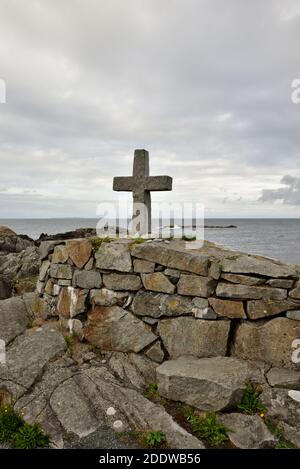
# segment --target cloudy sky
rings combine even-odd
[[[207,217],[298,217],[300,211],[300,105],[291,102],[292,81],[300,77],[300,2],[296,0],[156,0],[0,0],[0,78],[6,82],[6,103],[0,105],[0,217],[95,217],[98,202],[117,198],[119,194],[112,192],[112,177],[131,174],[134,148],[147,148],[151,154],[151,174],[167,174],[173,176],[173,193],[155,193],[153,200],[202,202]]]

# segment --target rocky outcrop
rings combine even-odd
[[[0,226],[0,252],[5,254],[10,253],[17,253],[22,251],[29,247],[34,245],[34,241],[26,235],[18,235],[12,230],[4,226]]]

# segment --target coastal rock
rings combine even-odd
[[[97,306],[89,312],[88,319],[88,323],[85,330],[85,337],[87,341],[105,350],[128,352],[132,351],[137,353],[151,343],[157,338],[152,332],[149,326],[129,312],[117,306],[107,307],[101,307]]]
[[[230,321],[223,320],[215,321],[209,321],[187,317],[177,317],[179,318],[165,319],[161,320],[158,325],[158,331],[163,343],[171,358],[176,358],[180,356],[189,355],[199,357],[204,357],[223,356],[226,354],[228,338],[230,326]]]
[[[102,306],[113,306],[115,305],[122,306],[127,302],[130,297],[130,293],[126,292],[121,292],[110,290],[106,288],[99,289],[92,289],[90,292],[90,299],[92,304]]]
[[[200,319],[202,319],[213,320],[217,318],[217,315],[212,308],[208,307],[202,308],[193,307],[192,312],[195,318]]]
[[[39,281],[43,282],[45,279],[47,275],[50,265],[50,261],[47,260],[42,262],[39,273]]]
[[[88,292],[85,290],[80,289],[76,289],[73,287],[62,287],[59,294],[57,306],[57,311],[58,315],[67,318],[72,318],[80,314],[85,311],[86,307],[86,300]]]
[[[163,362],[164,358],[164,352],[162,348],[161,343],[159,340],[152,345],[150,347],[145,353],[146,356],[155,362],[159,363]]]
[[[135,245],[131,251],[132,255],[135,257],[157,263],[166,267],[178,270],[181,270],[201,275],[208,275],[209,261],[208,256],[198,253],[192,253],[183,249],[181,250],[169,245],[162,245],[159,243],[151,242],[153,243],[144,243]]]
[[[150,262],[145,260],[139,259],[134,259],[133,263],[134,267],[134,272],[139,273],[152,273],[154,272],[155,264],[154,262]]]
[[[92,250],[92,246],[89,240],[83,239],[73,239],[66,241],[66,248],[69,256],[77,268],[82,269],[89,260],[91,256]]]
[[[82,288],[87,289],[100,288],[102,283],[101,276],[100,272],[96,271],[79,270],[75,270],[73,277],[73,286]]]
[[[47,258],[54,250],[56,245],[60,243],[60,241],[42,241],[39,246],[38,250],[40,259],[43,260]]]
[[[233,284],[229,284],[221,282],[217,285],[216,294],[218,297],[229,298],[233,298],[245,300],[250,299],[268,299],[278,301],[285,300],[287,297],[287,291],[283,289],[273,288],[269,287],[253,286]]]
[[[111,243],[102,243],[102,244],[95,254],[96,262],[96,267],[102,269],[112,270],[116,270],[122,272],[132,272],[132,262],[128,244],[122,243],[113,242]]]
[[[271,279],[267,281],[266,284],[272,286],[272,287],[288,289],[292,288],[293,284],[294,284],[294,280],[284,279]]]
[[[65,280],[72,279],[72,269],[71,265],[65,264],[51,264],[50,269],[50,275],[52,278],[63,279],[67,279]]]
[[[145,390],[149,384],[156,382],[156,369],[158,365],[145,356],[134,353],[129,353],[113,352],[108,363],[110,368],[117,377],[123,382],[140,390]]]
[[[244,309],[243,303],[239,301],[225,300],[214,298],[209,298],[209,303],[218,316],[226,317],[231,318],[246,318],[246,315]]]
[[[253,449],[274,448],[276,441],[275,437],[270,432],[260,417],[256,415],[247,415],[239,413],[231,413],[223,415],[218,418],[218,421],[230,430],[228,434],[230,440],[237,448],[244,449]]]
[[[110,273],[112,274],[103,274],[103,283],[106,288],[112,290],[125,290],[134,291],[139,290],[142,286],[141,278],[137,275],[132,274]]]
[[[207,277],[203,277],[194,275],[190,275],[182,274],[179,280],[177,285],[177,289],[178,293],[182,295],[195,296],[206,297],[211,296],[214,292],[216,284],[215,280]]]
[[[260,360],[277,367],[299,368],[299,365],[292,363],[292,344],[295,339],[299,339],[300,335],[300,322],[280,317],[271,320],[263,324],[259,324],[247,322],[241,324],[237,327],[233,350],[234,355],[243,359],[256,360]]]
[[[295,288],[294,289],[290,291],[289,296],[294,299],[300,299],[300,281],[298,281]]]
[[[293,320],[297,320],[300,321],[300,308],[299,310],[289,311],[287,311],[286,316],[288,318]]]
[[[218,411],[233,408],[239,403],[248,382],[259,383],[263,383],[264,381],[262,370],[249,362],[230,357],[196,358],[190,356],[186,356],[173,360],[166,361],[157,368],[158,391],[160,395],[169,399],[186,403],[206,411]]]
[[[28,326],[30,322],[30,315],[22,298],[15,297],[0,301],[0,339],[3,340],[7,344],[13,340],[14,338],[23,333]]]
[[[34,245],[34,241],[26,236],[17,235],[14,231],[7,227],[0,225],[0,253],[15,253],[20,252],[26,249],[26,248]]]
[[[145,274],[141,274],[142,281],[144,286],[146,290],[150,290],[158,292],[170,293],[170,294],[174,293],[175,289],[175,287],[162,272],[155,272],[153,273]]]
[[[298,278],[299,274],[295,265],[284,264],[280,262],[259,256],[235,253],[230,256],[225,257],[222,261],[222,271],[227,273],[248,274],[255,274],[275,278],[284,278],[289,277],[294,278]]]
[[[299,309],[300,303],[289,299],[278,301],[274,301],[269,299],[267,300],[255,300],[247,302],[247,312],[249,319],[253,320],[262,318],[276,315],[286,311],[294,309]]]
[[[264,284],[266,281],[266,279],[251,276],[235,274],[227,273],[222,273],[221,278],[231,283],[252,286],[256,286]],[[272,285],[275,286],[277,285]]]
[[[64,245],[59,245],[55,247],[54,250],[52,257],[52,263],[66,263],[69,257],[68,251],[66,246]]]
[[[266,377],[268,382],[272,387],[281,388],[300,390],[300,371],[290,370],[292,369],[273,367],[267,372]]]
[[[184,314],[191,314],[194,306],[190,298],[186,298],[179,295],[169,295],[157,293],[153,293],[140,291],[136,295],[133,300],[132,307],[132,311],[139,316],[149,316],[154,318],[158,318],[162,316],[178,316]]]

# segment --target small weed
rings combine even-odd
[[[144,397],[149,397],[149,398],[157,396],[158,390],[158,385],[155,383],[150,383],[147,388],[144,394],[146,396]]]
[[[33,449],[39,447],[44,447],[49,446],[50,440],[46,433],[45,435],[37,422],[32,425],[25,422],[22,417],[14,410],[12,406],[5,406],[0,409],[0,443],[7,443],[15,448],[26,449]]]
[[[94,237],[90,240],[93,247],[94,251],[97,251],[103,243],[110,243],[112,240],[112,238],[108,237],[102,237],[104,238],[98,237]]]
[[[188,242],[192,241],[196,241],[196,236],[187,235],[183,235],[182,238],[182,240]]]
[[[75,338],[73,336],[69,335],[65,335],[64,338],[65,341],[69,352],[72,355],[74,351],[75,342]]]
[[[221,445],[229,439],[227,433],[231,430],[221,424],[217,423],[217,417],[215,413],[207,413],[202,417],[198,416],[191,408],[187,408],[183,411],[185,412],[186,419],[191,426],[194,433],[199,437],[207,440],[211,445],[216,447]]]
[[[138,238],[132,238],[132,242],[130,243],[130,247],[134,247],[134,245],[139,244],[141,244],[145,242],[146,240],[147,239],[136,237]]]
[[[15,435],[13,442],[13,446],[18,449],[26,449],[43,448],[49,446],[50,440],[48,436],[44,434],[39,424],[35,423],[32,425],[25,423],[23,425]]]
[[[267,410],[266,406],[260,401],[259,397],[259,393],[255,387],[252,383],[248,383],[245,390],[240,404],[237,406],[240,411],[246,414],[253,415],[259,412],[263,417]]]
[[[165,444],[167,440],[166,439],[165,433],[161,431],[149,431],[145,436],[145,442],[148,447],[152,448],[156,448],[160,447]]]

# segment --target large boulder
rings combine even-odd
[[[204,320],[191,317],[176,317],[178,318],[166,319],[161,320],[158,325],[158,331],[163,343],[171,358],[175,358],[186,355],[198,357],[203,357],[224,356],[227,350],[227,346],[230,327],[230,321],[225,320],[211,321]]]
[[[158,337],[152,333],[151,328],[142,321],[137,318],[131,313],[117,306],[107,307],[96,306],[89,312],[88,319],[88,323],[85,329],[85,337],[87,341],[99,347],[104,350],[127,352],[135,352],[137,353],[155,340]]]
[[[0,253],[15,253],[20,252],[30,246],[34,246],[34,241],[27,236],[23,235],[17,235],[14,231],[9,228],[5,226],[0,226]]]
[[[233,354],[237,357],[252,360],[260,360],[277,367],[300,368],[300,364],[292,362],[292,354],[293,350],[292,345],[294,341],[300,337],[300,322],[281,317],[270,320],[264,324],[258,323],[244,322],[237,327],[233,348]]]
[[[1,301],[0,302],[0,339],[5,341],[6,345],[10,342],[16,337],[25,331],[29,324],[31,319],[30,314],[23,299],[18,297],[14,297]]]
[[[239,403],[248,382],[259,383],[264,383],[264,379],[262,369],[255,365],[248,362],[231,357],[196,358],[188,356],[164,362],[157,368],[158,390],[160,395],[169,399],[186,403],[206,411],[218,411],[233,408]]]

